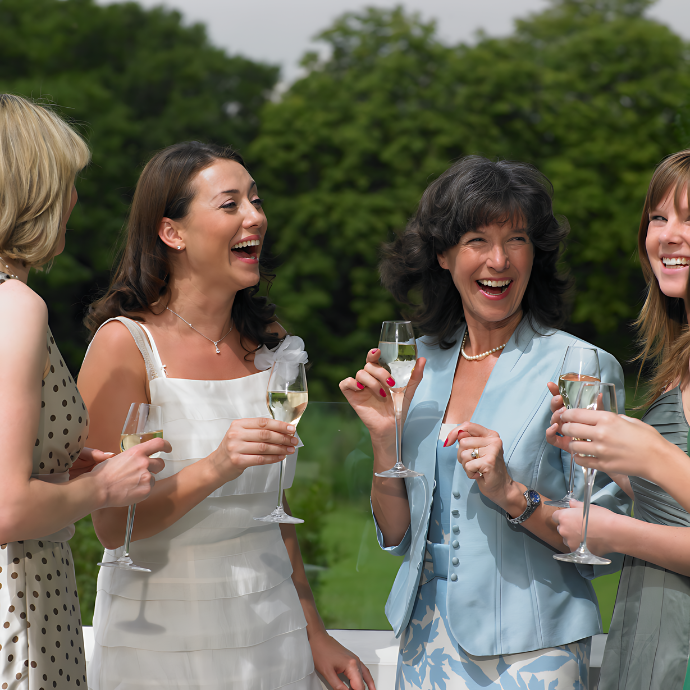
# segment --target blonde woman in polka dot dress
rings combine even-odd
[[[170,447],[159,438],[109,460],[110,454],[83,448],[89,425],[86,409],[50,331],[45,302],[26,285],[30,268],[44,265],[64,249],[67,220],[76,202],[75,175],[89,162],[89,149],[77,134],[52,112],[19,97],[0,93],[0,340],[0,472],[4,480],[0,484],[0,689],[5,690],[42,690],[86,687],[84,647],[72,554],[68,543],[74,532],[74,521],[101,507],[126,505],[147,498],[153,485],[152,473],[162,470],[164,461],[147,457]],[[71,469],[78,476],[80,467],[98,464],[94,470],[69,482]]]

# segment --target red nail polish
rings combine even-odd
[[[358,389],[362,390],[366,387],[364,385],[359,382],[356,382]]]
[[[380,395],[385,398],[386,396],[384,389],[381,388],[380,391]]]
[[[376,348],[375,348],[371,350],[371,353],[374,354],[379,350]]]
[[[391,386],[392,388],[395,384],[395,380],[393,378],[389,377],[386,381],[387,385]]]
[[[446,440],[444,442],[443,447],[446,447],[448,443],[448,438],[446,438]]]

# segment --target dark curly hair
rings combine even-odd
[[[522,302],[522,308],[533,328],[561,326],[567,315],[565,297],[571,285],[570,279],[558,272],[558,263],[570,228],[565,218],[557,219],[552,210],[553,188],[549,180],[534,167],[521,162],[501,161],[495,162],[479,156],[467,156],[453,165],[427,187],[414,216],[394,242],[384,246],[380,268],[382,283],[398,301],[414,308],[411,319],[421,332],[432,337],[444,350],[455,345],[454,335],[464,320],[463,304],[449,272],[439,266],[437,255],[458,244],[465,232],[488,225],[521,219],[534,246],[534,259],[532,271]],[[421,302],[414,297],[421,296]]]
[[[171,272],[167,247],[158,236],[159,223],[165,217],[175,220],[185,218],[195,194],[192,183],[197,174],[219,160],[232,160],[246,168],[243,158],[231,148],[193,141],[171,145],[155,154],[144,168],[138,182],[129,215],[125,248],[110,286],[102,297],[90,305],[84,323],[93,335],[106,320],[120,315],[141,321],[140,313],[153,312],[151,306],[166,298]],[[264,297],[257,297],[261,279],[269,280],[274,277],[261,267],[259,283],[238,292],[233,303],[231,316],[245,349],[251,351],[244,343],[249,340],[256,348],[264,344],[272,348],[280,342],[280,336],[268,331],[268,326],[274,322],[275,307]]]

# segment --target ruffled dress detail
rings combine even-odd
[[[320,690],[307,637],[306,622],[291,576],[292,570],[279,525],[261,523],[252,519],[270,513],[277,500],[279,466],[250,467],[239,477],[216,490],[173,525],[153,537],[131,543],[131,555],[134,562],[152,569],[150,574],[104,568],[100,570],[94,620],[95,652],[88,671],[89,687],[95,690],[142,690],[146,688],[225,690]],[[170,477],[215,450],[233,420],[269,416],[266,404],[267,371],[235,380],[210,381],[167,378],[151,335],[149,345],[139,325],[121,317],[142,350],[150,380],[151,403],[162,407],[164,437],[171,442],[173,453],[164,455],[166,466],[157,478]],[[287,459],[285,487],[292,486],[297,453]],[[122,553],[121,549],[105,552],[105,559],[114,560]],[[268,350],[258,362],[271,367],[271,354]]]

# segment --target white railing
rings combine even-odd
[[[391,631],[365,630],[330,630],[329,633],[343,645],[357,655],[367,666],[372,674],[378,690],[394,690],[399,641]],[[590,689],[596,688],[603,654],[606,635],[598,635],[593,638],[590,666]],[[91,658],[94,644],[92,627],[83,627],[87,666]],[[329,686],[322,681],[324,689],[329,690]]]

